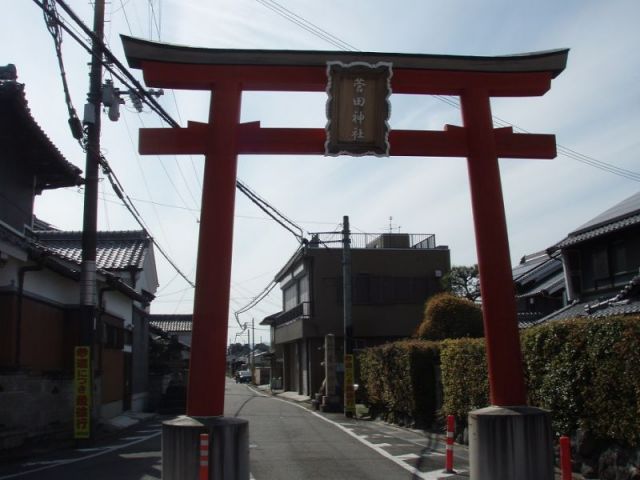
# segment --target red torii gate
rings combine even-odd
[[[237,156],[241,154],[325,154],[325,128],[262,128],[259,122],[240,124],[241,95],[243,91],[325,91],[327,84],[327,61],[393,63],[392,93],[460,96],[464,127],[446,126],[443,131],[396,130],[389,133],[390,156],[413,156],[467,157],[481,286],[491,397],[491,404],[499,406],[526,405],[526,392],[524,383],[507,233],[498,162],[499,157],[552,159],[556,156],[555,135],[513,133],[511,128],[493,129],[490,97],[540,96],[548,91],[552,80],[565,69],[568,49],[501,57],[490,57],[302,51],[221,50],[185,47],[151,42],[122,36],[129,67],[142,69],[147,86],[178,89],[208,90],[212,93],[208,123],[189,122],[187,128],[153,128],[140,130],[140,154],[205,154],[205,165],[197,267],[187,411],[190,416],[222,416],[224,408],[224,388]]]

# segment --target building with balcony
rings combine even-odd
[[[436,246],[435,235],[399,233],[351,234],[352,317],[354,344],[354,350],[410,336],[422,320],[424,305],[427,298],[441,290],[440,279],[450,268],[450,252],[447,246]],[[271,326],[271,346],[275,350],[272,379],[282,378],[284,389],[310,396],[320,390],[325,375],[321,363],[324,357],[324,339],[327,334],[336,335],[337,358],[342,358],[343,324],[342,244],[340,234],[315,234],[309,243],[299,248],[274,278],[282,290],[282,311],[265,318],[260,324]]]

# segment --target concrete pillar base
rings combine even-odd
[[[551,423],[549,412],[537,408],[524,406],[508,407],[492,406],[470,412],[468,417],[469,423],[469,440],[470,480],[554,480],[554,462]]]
[[[215,417],[197,417],[181,416],[163,423],[162,432],[162,480],[198,480],[199,476],[200,455],[199,448],[199,434],[204,433],[209,433],[209,480],[249,480],[249,433],[247,420],[237,418]]]

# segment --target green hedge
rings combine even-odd
[[[454,415],[461,419],[465,419],[469,411],[487,406],[489,402],[488,372],[485,355],[484,339],[458,339],[454,340],[446,340],[441,343],[441,368],[443,397],[442,414],[447,415]]]
[[[387,421],[418,426],[428,426],[433,422],[436,408],[437,384],[436,375],[439,353],[437,343],[417,340],[406,340],[367,349],[359,356],[362,383],[365,388],[369,405],[374,414],[381,414]]]
[[[614,318],[589,320],[583,319],[549,323],[522,331],[521,338],[526,379],[531,404],[551,410],[554,431],[559,435],[571,433],[579,427],[589,430],[599,439],[613,439],[633,446],[640,444],[640,315]],[[371,402],[392,421],[404,417],[431,421],[436,414],[436,370],[440,365],[443,397],[442,415],[452,414],[464,421],[470,410],[486,406],[489,402],[486,360],[483,339],[457,339],[438,342],[427,342],[416,340],[394,343],[368,350],[362,355],[363,380]]]
[[[483,336],[483,321],[481,308],[469,300],[447,293],[441,293],[431,297],[426,303],[423,322],[419,325],[416,333],[419,338],[426,340],[442,340],[452,338],[475,338]]]
[[[523,353],[531,403],[551,410],[554,428],[557,434],[567,434],[579,427],[589,430],[598,438],[619,440],[633,446],[640,444],[640,315],[589,320],[581,319],[547,324],[527,330],[522,335]]]

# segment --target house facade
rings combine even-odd
[[[450,252],[447,246],[435,246],[435,235],[401,234],[390,233],[386,234],[353,234],[351,241],[352,312],[354,348],[358,349],[410,336],[422,320],[425,301],[428,297],[441,290],[440,279],[450,268]],[[275,351],[272,367],[272,379],[282,381],[282,388],[308,395],[319,392],[323,379],[324,339],[327,334],[335,334],[338,358],[342,358],[343,324],[342,251],[341,245],[316,234],[311,242],[300,248],[275,277],[282,291],[282,311],[264,319],[261,324],[271,326],[271,344]]]
[[[640,313],[640,191],[603,212],[567,235],[567,237],[546,251],[551,255],[557,255],[561,258],[568,302],[567,306],[548,316],[543,320],[549,320],[582,316],[597,317],[615,315],[636,314]]]
[[[73,350],[90,327],[80,322],[80,276],[81,232],[61,232],[33,216],[34,197],[54,188],[82,185],[81,171],[66,160],[31,116],[24,93],[24,86],[16,81],[15,74],[0,79],[0,448],[16,445],[38,435],[69,435],[73,420]],[[109,419],[125,410],[141,410],[145,408],[147,392],[148,306],[158,285],[151,240],[144,232],[99,232],[98,238],[97,281],[98,305],[93,350],[96,361],[93,394],[96,415]]]

